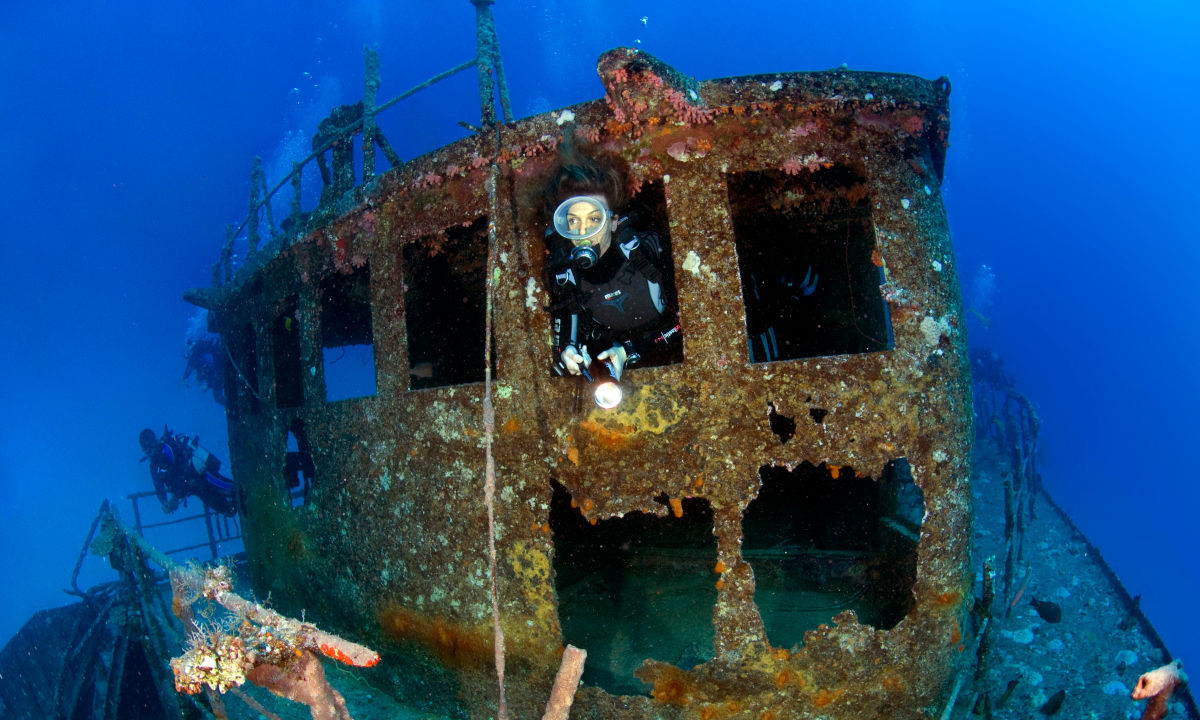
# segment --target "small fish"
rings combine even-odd
[[[1058,604],[1051,601],[1044,601],[1033,598],[1030,603],[1041,618],[1049,623],[1059,623],[1062,619],[1062,612],[1061,608]]]
[[[434,369],[432,362],[425,361],[417,364],[410,368],[410,376],[423,379],[429,379],[433,377]]]
[[[1049,698],[1039,709],[1041,713],[1047,716],[1051,716],[1057,713],[1061,708],[1065,700],[1066,696],[1065,690],[1060,690]]]

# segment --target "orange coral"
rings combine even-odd
[[[908,687],[902,677],[890,672],[885,672],[881,679],[881,683],[885,690],[893,693],[904,692]]]
[[[660,702],[679,707],[685,706],[693,700],[692,696],[695,690],[694,684],[684,671],[676,667],[659,665],[656,669],[651,695]]]
[[[796,683],[796,672],[789,668],[785,668],[775,675],[775,684],[777,688],[782,689],[788,685]]]
[[[323,643],[318,646],[321,653],[344,664],[352,666],[371,667],[377,664],[380,660],[380,656],[376,654],[361,661],[356,660],[345,653],[339,648],[333,645]]]
[[[958,590],[951,590],[946,592],[936,595],[931,598],[934,604],[943,607],[951,607],[956,605],[960,602],[962,595]]]
[[[614,427],[609,427],[593,421],[586,421],[581,423],[580,427],[592,434],[597,441],[603,446],[610,449],[619,449],[637,429],[632,426],[618,424]]]
[[[405,608],[392,608],[382,612],[380,624],[385,634],[397,641],[415,643],[424,647],[434,655],[442,665],[449,668],[486,667],[493,660],[491,627],[482,626],[475,628],[468,627],[439,618],[416,613]]]
[[[829,705],[839,698],[846,691],[842,690],[831,690],[821,689],[817,694],[814,703],[818,708],[823,708]]]
[[[669,503],[674,517],[679,518],[683,516],[683,511],[681,499],[677,498],[670,498]]]

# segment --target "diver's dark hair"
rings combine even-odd
[[[153,447],[157,442],[157,438],[153,430],[146,428],[139,433],[139,444],[144,450]]]
[[[612,210],[622,210],[626,200],[624,179],[619,169],[617,160],[590,157],[579,152],[572,141],[572,131],[564,132],[563,140],[559,147],[559,161],[552,169],[542,189],[542,203],[546,221],[550,220],[559,204],[568,198],[579,195],[600,194],[606,197]]]

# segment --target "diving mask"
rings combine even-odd
[[[555,211],[553,218],[554,229],[559,235],[575,244],[571,257],[573,264],[583,269],[591,268],[600,256],[591,243],[608,228],[612,215],[601,198],[593,196],[574,196],[562,202]]]

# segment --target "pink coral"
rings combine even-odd
[[[715,113],[710,109],[700,107],[691,103],[682,93],[675,89],[670,88],[664,91],[664,97],[674,111],[675,119],[691,124],[705,124],[711,122]]]
[[[795,140],[801,138],[806,137],[818,130],[817,124],[812,120],[808,120],[791,128],[788,132],[789,139]]]
[[[577,126],[575,129],[575,136],[591,144],[599,143],[601,136],[600,129],[595,126],[585,125],[587,126]]]
[[[900,122],[901,126],[905,131],[911,135],[919,135],[924,129],[924,119],[919,115],[913,114],[903,118]]]
[[[796,175],[802,170],[807,170],[810,172],[815,172],[821,168],[821,164],[825,159],[816,153],[810,153],[804,156],[792,156],[786,159],[781,166],[782,170],[789,175]]]

